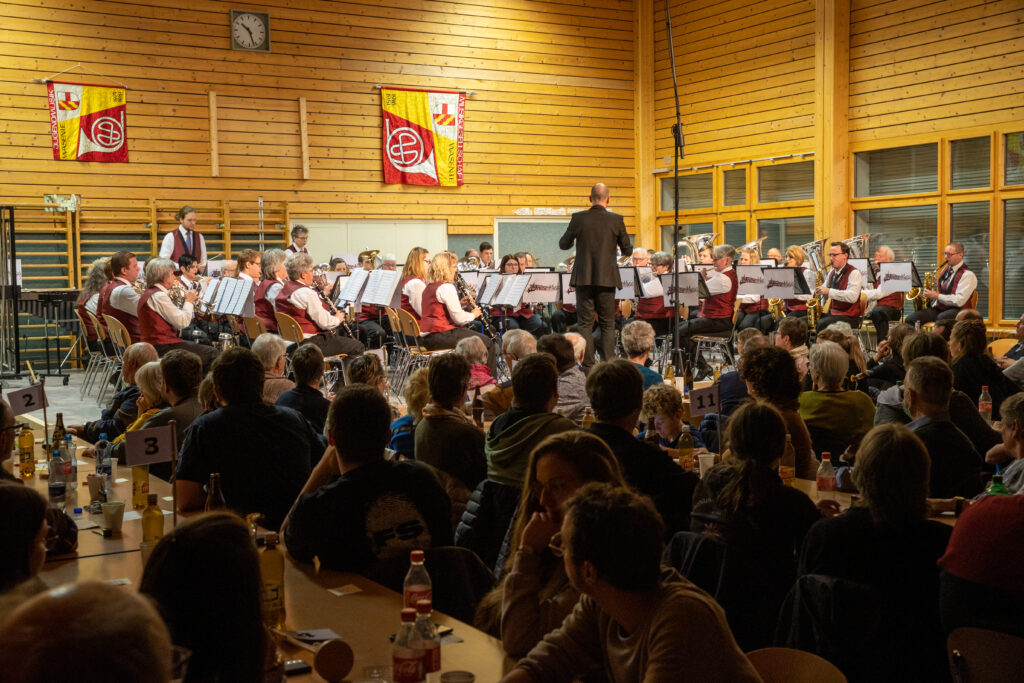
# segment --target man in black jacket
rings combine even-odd
[[[610,197],[609,187],[602,183],[596,183],[590,193],[591,209],[573,215],[565,233],[559,240],[559,247],[565,251],[577,245],[576,257],[570,281],[577,293],[577,312],[579,333],[587,340],[587,348],[583,364],[586,370],[594,364],[593,327],[595,308],[602,334],[601,343],[602,360],[614,359],[615,339],[614,317],[615,311],[614,291],[621,286],[615,251],[617,245],[623,254],[631,254],[632,248],[622,216],[607,210]]]

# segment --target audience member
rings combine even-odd
[[[172,642],[191,651],[186,681],[256,681],[262,678],[267,640],[261,617],[263,594],[258,555],[246,524],[235,514],[219,511],[191,517],[172,530],[157,544],[144,568],[139,588],[141,594],[152,598],[170,632]]]
[[[416,427],[422,417],[422,411],[430,399],[428,382],[429,368],[421,367],[411,373],[406,381],[403,393],[407,410],[406,414],[393,421],[390,427],[392,434],[387,448],[408,459],[415,459],[415,433]]]
[[[212,373],[207,373],[200,383],[197,395],[198,400],[203,408],[204,414],[213,410],[221,405],[215,394]]]
[[[645,424],[645,430],[637,435],[637,439],[666,451],[673,458],[679,458],[680,439],[684,431],[690,435],[695,454],[707,450],[698,431],[686,419],[686,414],[681,395],[677,389],[664,383],[660,383],[647,388],[644,392],[640,419]],[[692,460],[688,463],[679,463],[687,469],[692,469]]]
[[[848,353],[837,343],[829,341],[819,341],[809,351],[809,370],[814,388],[799,395],[799,413],[808,428],[815,453],[830,452],[838,457],[850,444],[858,440],[871,429],[874,413],[874,406],[867,394],[859,391],[843,389],[843,382],[849,370],[850,359]]]
[[[809,350],[807,346],[808,334],[808,326],[802,317],[788,316],[779,321],[775,337],[775,345],[787,351],[794,358],[799,376],[801,386],[808,372],[808,356]]]
[[[867,385],[883,390],[899,382],[904,380],[906,372],[902,351],[903,344],[908,337],[914,334],[914,328],[904,324],[898,324],[891,328],[888,338],[882,339],[878,344],[876,351],[868,361],[867,368]]]
[[[622,359],[596,364],[587,377],[586,389],[597,420],[588,430],[605,441],[616,456],[625,479],[636,490],[651,497],[663,520],[669,533],[688,528],[693,495],[698,479],[696,475],[679,467],[664,451],[639,441],[632,434],[642,408],[643,396],[643,382],[633,363]]]
[[[4,399],[0,398],[0,482],[7,481],[22,481],[18,477],[7,470],[4,464],[12,456],[13,450],[18,434],[26,423],[15,423],[13,412],[10,406]],[[18,472],[18,464],[16,460],[12,465],[12,471]]]
[[[1002,469],[1003,483],[1012,494],[1024,493],[1024,394],[1018,393],[1006,399],[1003,404],[1000,432],[1006,455],[1011,459]]]
[[[281,394],[274,405],[295,410],[307,420],[318,435],[323,433],[330,402],[323,394],[320,389],[324,371],[324,356],[319,347],[314,344],[300,345],[293,353],[291,360],[292,373],[296,387]]]
[[[583,359],[585,354],[586,342],[582,335],[577,332],[566,332],[565,335],[572,345],[576,362],[578,365],[582,366]]]
[[[0,518],[4,519],[4,531],[0,535],[0,593],[6,593],[20,584],[32,581],[25,592],[37,592],[45,589],[45,584],[36,577],[45,563],[47,551],[47,540],[50,529],[47,520],[47,502],[39,493],[17,481],[0,481]]]
[[[621,343],[628,358],[637,368],[643,377],[645,390],[653,385],[663,383],[663,377],[656,371],[646,366],[647,362],[655,344],[655,335],[653,327],[648,322],[641,320],[635,320],[624,326],[621,332]]]
[[[286,343],[279,335],[271,333],[262,333],[252,344],[251,349],[259,359],[264,370],[264,381],[262,393],[262,400],[269,405],[274,405],[279,397],[284,393],[295,388],[296,384],[284,376],[287,363]]]
[[[456,344],[455,352],[468,360],[471,366],[471,375],[468,390],[475,394],[479,388],[481,394],[486,392],[496,387],[497,382],[492,375],[490,369],[487,365],[487,348],[478,336],[463,338]]]
[[[742,377],[747,385],[750,394],[755,400],[769,404],[776,408],[782,416],[794,450],[796,477],[803,479],[815,479],[818,463],[813,449],[809,432],[799,412],[800,387],[795,361],[791,355],[779,347],[758,347],[747,350],[742,358]]]
[[[374,562],[392,560],[406,562],[411,550],[450,545],[452,540],[449,499],[429,467],[417,462],[386,460],[383,453],[389,436],[389,407],[382,395],[366,385],[353,385],[342,388],[334,398],[328,417],[327,430],[331,446],[314,469],[289,514],[283,533],[289,553],[299,562],[312,562],[317,557],[321,567],[342,571],[366,571]]]
[[[981,320],[967,319],[955,323],[950,338],[949,347],[952,358],[951,367],[954,379],[954,386],[976,402],[981,393],[983,386],[987,386],[992,399],[992,420],[1000,419],[1000,407],[1005,398],[1019,391],[1017,386],[1003,374],[990,355],[985,352],[987,346],[985,325]]]
[[[849,324],[841,321],[837,323],[833,323],[819,333],[816,338],[816,343],[827,341],[832,341],[841,346],[848,356],[848,369],[846,374],[850,381],[843,383],[850,388],[856,388],[873,397],[873,393],[868,391],[868,384],[865,378],[855,379],[859,375],[864,375],[867,371],[867,362],[860,345],[859,339],[853,335],[853,331]]]
[[[741,379],[740,368],[723,373],[718,380],[720,392],[719,412],[705,415],[699,429],[704,442],[711,451],[720,451],[719,437],[725,426],[725,422],[740,404],[749,398],[749,394],[746,382]],[[748,328],[736,334],[736,350],[737,366],[742,365],[742,356],[748,349],[768,346],[768,340],[760,330],[755,328]]]
[[[158,361],[157,350],[150,344],[142,342],[130,345],[124,352],[121,376],[126,386],[115,394],[108,408],[103,410],[99,419],[82,425],[69,425],[67,432],[93,444],[104,434],[111,439],[124,432],[136,418],[138,414],[136,402],[140,394],[139,389],[135,382],[135,375],[139,368],[149,362]]]
[[[942,680],[947,677],[945,641],[939,629],[938,609],[938,573],[936,562],[943,553],[950,536],[950,527],[926,518],[929,475],[929,459],[925,445],[904,426],[886,425],[872,428],[858,447],[853,477],[860,494],[858,503],[839,516],[817,522],[808,533],[800,557],[800,574],[823,574],[864,584],[878,591],[883,605],[892,606],[891,610],[877,618],[888,630],[897,657],[892,660],[894,680]],[[848,615],[836,614],[835,618],[841,621]]]
[[[1022,315],[1016,325],[1015,331],[1018,342],[1012,347],[1002,356],[995,359],[996,364],[1002,369],[1004,374],[1016,384],[1020,389],[1024,389],[1024,361],[1024,341],[1024,315]]]
[[[609,484],[588,484],[567,502],[561,530],[551,541],[560,550],[570,583],[582,594],[578,605],[557,630],[548,634],[502,681],[508,683],[555,680],[570,681],[595,668],[603,668],[608,681],[677,681],[684,671],[686,678],[705,682],[761,680],[730,633],[722,610],[709,596],[673,570],[661,568],[663,524],[649,499]]]
[[[228,507],[243,515],[256,512],[264,515],[266,528],[278,527],[309,474],[312,462],[316,462],[323,451],[322,443],[308,422],[295,411],[262,403],[263,367],[258,357],[249,349],[233,348],[223,352],[214,363],[212,370],[215,392],[222,406],[196,420],[188,431],[180,451],[177,467],[177,506],[183,512],[202,508],[205,500],[203,486],[214,472],[220,474],[223,495]]]
[[[504,332],[502,336],[502,356],[510,372],[520,360],[537,351],[537,338],[525,330],[517,329],[511,329]],[[497,389],[487,392],[482,398],[484,409],[484,421],[492,421],[510,407],[513,399],[513,392],[510,380],[499,384]]]
[[[365,384],[372,387],[383,395],[386,389],[387,381],[387,373],[377,352],[366,352],[353,358],[347,367],[349,383],[358,384]]]
[[[915,359],[909,366],[904,387],[904,402],[913,420],[906,425],[925,445],[930,457],[930,473],[929,496],[936,498],[950,498],[956,496],[972,497],[983,489],[980,476],[982,459],[969,440],[949,419],[949,401],[952,390],[953,376],[948,365],[938,358],[927,356]]]
[[[137,418],[125,429],[127,430],[110,441],[113,445],[123,444],[127,433],[140,429],[144,423],[167,406],[162,393],[163,384],[160,361],[152,361],[142,366],[136,373],[136,382],[140,391],[140,395],[136,402],[138,413]]]
[[[932,332],[940,336],[948,343],[950,340],[952,330],[957,321],[955,319],[947,319],[937,320],[932,328]]]
[[[134,591],[107,583],[89,582],[59,587],[33,597],[13,611],[0,625],[0,669],[5,679],[22,683],[46,683],[63,680],[73,680],[85,683],[168,683],[171,679],[172,649],[168,631],[152,604]]]
[[[586,409],[590,407],[585,388],[586,377],[578,363],[582,357],[577,358],[577,353],[567,335],[549,334],[538,339],[537,348],[538,352],[547,353],[554,357],[559,374],[557,386],[558,399],[553,412],[568,418],[578,425],[581,421]],[[585,341],[581,339],[581,347],[585,352]]]

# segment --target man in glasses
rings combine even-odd
[[[820,317],[817,326],[819,332],[835,322],[848,322],[852,328],[860,328],[863,313],[860,301],[863,277],[859,270],[848,264],[850,247],[842,242],[832,242],[828,254],[831,264],[831,268],[826,277],[824,284],[816,288],[815,293],[818,297],[827,298],[831,302],[828,314]]]
[[[947,266],[939,272],[937,290],[925,289],[922,294],[930,302],[927,307],[908,316],[906,320],[908,324],[932,322],[941,319],[955,318],[963,308],[972,308],[978,282],[976,274],[968,268],[964,262],[964,250],[962,242],[950,242],[942,253]]]

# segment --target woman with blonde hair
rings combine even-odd
[[[410,251],[404,264],[400,279],[401,301],[401,308],[409,313],[419,321],[421,309],[421,297],[427,283],[428,273],[429,253],[427,249],[420,247],[413,247]]]
[[[738,326],[739,330],[751,328],[756,328],[766,333],[770,328],[772,321],[767,305],[767,299],[759,295],[742,295],[737,297],[740,304],[740,314]],[[760,259],[757,250],[750,248],[744,248],[740,252],[738,265],[759,265]]]
[[[472,336],[477,336],[482,340],[487,348],[488,362],[492,375],[496,373],[496,350],[491,338],[463,326],[481,317],[480,307],[475,307],[469,312],[463,310],[459,295],[453,283],[455,270],[447,252],[440,252],[433,257],[429,271],[430,284],[426,285],[421,295],[420,342],[427,350],[454,349],[461,339]]]
[[[523,656],[548,633],[558,627],[575,606],[580,596],[566,575],[560,553],[551,549],[549,545],[561,526],[564,504],[584,483],[603,482],[626,487],[617,460],[607,445],[599,438],[586,432],[574,430],[550,436],[537,445],[530,455],[525,483],[520,499],[516,520],[510,528],[504,555],[514,548],[514,554],[505,561],[499,556],[499,566],[504,566],[504,574],[498,587],[484,598],[477,613],[477,626],[494,632],[498,626],[505,651],[512,656]]]
[[[815,273],[812,266],[808,261],[804,251],[800,246],[792,245],[786,249],[784,261],[781,266],[802,269],[804,278],[809,287],[813,290],[815,283]],[[786,299],[784,302],[788,316],[806,318],[807,312],[807,303],[811,296],[812,295],[799,295],[791,299]]]

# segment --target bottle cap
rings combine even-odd
[[[829,452],[822,452],[822,460],[830,460],[831,458],[831,453]]]
[[[70,434],[66,434],[65,437],[65,439],[69,444],[72,440],[72,435]]]
[[[416,609],[407,607],[401,610],[401,622],[411,622],[415,621],[416,615]]]
[[[424,560],[424,552],[421,550],[414,550],[410,552],[410,561],[414,563],[422,563]]]
[[[421,614],[429,614],[432,610],[432,601],[427,599],[421,599],[416,601],[416,611]]]
[[[147,495],[147,504],[151,506],[157,506],[157,494],[152,493]]]
[[[983,385],[982,387],[982,391],[984,392],[989,391],[989,386],[987,385]]]
[[[73,511],[74,516],[75,515],[81,515],[83,511],[84,510],[80,507],[75,507]]]

